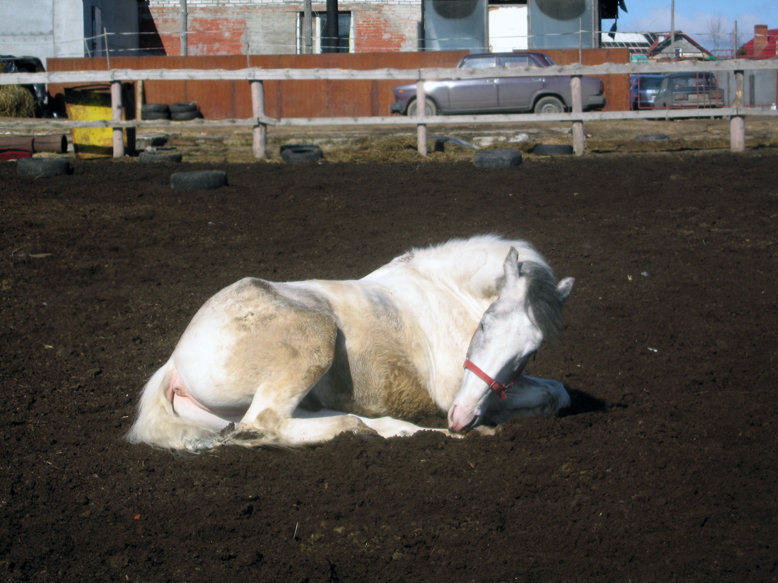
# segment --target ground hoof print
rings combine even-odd
[[[148,163],[180,163],[182,160],[182,153],[178,152],[156,152],[144,151],[139,154],[139,162]]]
[[[511,149],[495,149],[493,150],[485,150],[479,151],[474,154],[473,162],[475,166],[485,168],[500,168],[520,165],[522,161],[522,154],[520,151]]]
[[[227,175],[225,171],[215,170],[202,170],[200,171],[190,171],[180,172],[172,174],[170,180],[171,188],[178,190],[190,190],[215,189],[227,185]]]
[[[17,160],[17,175],[22,176],[31,176],[35,178],[45,178],[68,174],[72,174],[72,168],[70,164],[70,160],[65,158],[25,158]]]
[[[290,164],[301,163],[309,163],[317,161],[323,157],[322,149],[317,145],[313,144],[287,144],[280,147],[280,155],[285,162]]]
[[[557,144],[538,144],[532,149],[532,153],[536,155],[569,155],[573,153],[573,146]]]

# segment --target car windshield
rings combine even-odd
[[[540,54],[539,57],[544,60],[548,63],[548,66],[552,66],[555,65],[555,62],[548,56],[544,54]]]
[[[638,77],[637,83],[639,87],[647,90],[658,89],[661,84],[663,77],[659,76],[660,77]]]
[[[709,73],[704,73],[700,74],[693,74],[674,76],[670,85],[672,89],[680,90],[687,89],[702,89],[715,88],[716,85],[714,76]]]
[[[497,62],[495,57],[488,56],[486,57],[481,57],[464,59],[461,63],[459,68],[492,68],[496,67]]]

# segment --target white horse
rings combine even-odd
[[[506,240],[493,236],[481,236],[408,252],[359,280],[341,281],[312,280],[279,284],[248,277],[228,286],[209,299],[194,316],[167,363],[154,374],[143,389],[137,418],[127,437],[132,442],[144,442],[158,447],[196,451],[227,443],[246,445],[298,445],[327,441],[343,431],[376,433],[384,437],[407,435],[425,429],[409,421],[440,412],[448,412],[448,429],[460,434],[478,425],[493,425],[521,415],[555,415],[571,403],[563,384],[523,374],[528,360],[559,327],[562,307],[575,281],[567,277],[558,283],[544,258],[527,242]]]

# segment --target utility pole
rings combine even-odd
[[[675,53],[675,0],[671,0],[671,29],[670,48],[670,52],[674,60],[676,56]]]

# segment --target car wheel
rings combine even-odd
[[[522,154],[519,150],[505,149],[496,149],[494,150],[483,150],[479,151],[474,154],[473,162],[476,167],[489,168],[500,168],[520,165],[522,161]]]
[[[430,99],[425,99],[425,114],[428,116],[434,116],[438,113],[436,104]],[[414,117],[417,116],[417,101],[414,99],[408,106],[406,114],[410,117]]]
[[[561,113],[565,111],[564,103],[558,98],[551,96],[546,96],[537,101],[534,108],[534,113]]]

